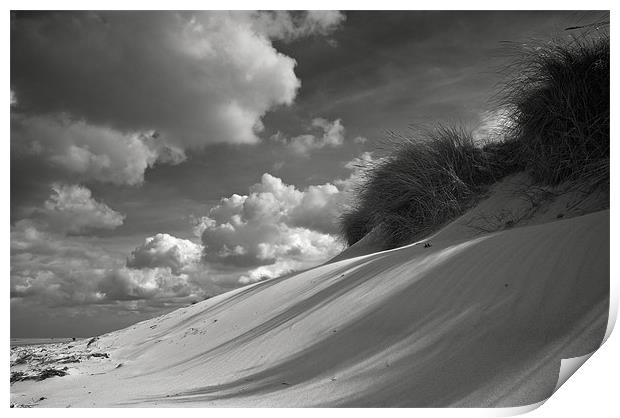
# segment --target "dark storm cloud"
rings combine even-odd
[[[258,140],[256,134],[262,130],[261,117],[273,107],[292,103],[300,83],[294,73],[295,61],[273,49],[270,38],[288,38],[331,30],[342,20],[338,13],[306,14],[304,19],[292,21],[286,13],[273,17],[261,13],[233,12],[180,13],[172,12],[111,12],[36,14],[13,13],[11,25],[11,87],[20,109],[26,112],[43,114],[64,112],[93,124],[109,126],[122,131],[157,130],[175,144],[196,147],[215,142],[252,143]]]

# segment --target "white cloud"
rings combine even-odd
[[[344,192],[348,194],[353,193],[357,185],[364,181],[364,176],[367,169],[380,162],[383,158],[373,156],[373,152],[364,152],[359,156],[354,158],[346,163],[345,163],[344,167],[352,171],[349,177],[345,179],[339,179],[334,181],[334,184],[338,186]]]
[[[34,210],[32,218],[18,221],[11,228],[11,297],[36,306],[61,306],[121,304],[120,308],[125,309],[131,301],[142,301],[134,309],[147,309],[153,304],[183,303],[203,297],[218,289],[217,285],[211,282],[200,272],[201,245],[163,233],[147,238],[142,246],[135,249],[125,262],[123,255],[98,245],[99,239],[80,235],[66,235],[94,228],[114,228],[122,223],[124,216],[92,198],[91,192],[86,187],[71,185],[54,185],[52,196],[39,208]]]
[[[311,134],[306,134],[286,139],[279,131],[276,135],[272,136],[272,140],[284,143],[294,152],[300,155],[308,155],[311,151],[328,147],[341,147],[344,141],[345,129],[339,118],[331,122],[323,118],[314,118],[311,124],[311,129],[322,131],[319,135]]]
[[[44,203],[43,208],[35,212],[37,217],[53,230],[72,233],[80,233],[92,229],[113,229],[123,224],[125,216],[115,211],[104,203],[96,201],[87,187],[76,185],[53,184],[51,197]]]
[[[373,155],[373,151],[366,151],[346,163],[345,164],[345,168],[352,170],[358,170],[366,168],[368,165],[378,161]]]
[[[345,15],[338,11],[324,10],[312,10],[307,12],[301,28],[303,29],[303,35],[306,36],[310,34],[319,33],[323,35],[326,35],[333,31],[345,21]]]
[[[356,185],[363,180],[364,170],[378,160],[368,151],[344,164],[352,172],[348,177],[320,185],[313,185],[301,190],[268,173],[263,174],[261,182],[251,186],[247,195],[234,194],[221,200],[219,204],[211,208],[208,214],[196,220],[195,233],[201,234],[205,261],[241,271],[238,283],[249,283],[317,265],[336,255],[343,247],[338,238],[338,216],[349,203]]]
[[[360,173],[360,164],[375,161],[371,153],[365,153],[345,165],[353,171],[348,178],[300,190],[269,174],[264,174],[260,182],[250,187],[247,195],[234,194],[221,200],[206,216],[194,219],[195,229],[205,248],[191,241],[165,234],[149,237],[128,256],[104,250],[97,239],[83,236],[65,236],[66,230],[106,225],[110,227],[119,222],[116,213],[102,203],[94,200],[88,190],[79,186],[57,186],[52,198],[34,214],[39,217],[18,221],[11,229],[11,297],[38,306],[114,305],[121,309],[144,311],[179,305],[220,292],[224,289],[315,266],[334,256],[343,248],[335,236],[337,215],[341,205],[346,204],[348,194]],[[55,228],[47,224],[54,216],[45,217],[46,212],[71,212],[78,221],[74,224],[57,223]]]
[[[345,197],[343,191],[333,184],[328,183],[321,185],[311,185],[304,191],[301,199],[298,204],[290,208],[287,214],[287,223],[294,226],[302,227],[326,233],[334,234],[338,232],[337,219],[344,203]]]
[[[296,12],[276,11],[258,12],[254,14],[255,26],[258,31],[265,33],[273,39],[280,39],[290,41],[298,38],[315,34],[327,35],[341,25],[345,19],[345,15],[338,11],[318,10]]]
[[[73,306],[100,303],[103,299],[102,295],[97,293],[96,288],[92,285],[95,281],[88,281],[80,278],[76,270],[55,266],[50,269],[28,270],[18,270],[12,273],[10,293],[12,299],[17,298],[34,303],[38,306],[44,305],[51,306]]]
[[[135,269],[149,268],[168,267],[175,274],[188,271],[189,269],[194,268],[201,258],[202,247],[189,240],[182,239],[166,234],[161,233],[154,236],[146,238],[144,243],[140,246],[133,250],[127,261],[127,267]]]
[[[97,292],[103,298],[110,300],[122,301],[127,300],[140,300],[184,298],[198,295],[198,293],[202,293],[198,287],[190,281],[188,274],[174,274],[170,268],[154,268],[142,269],[120,268],[108,271],[97,283]]]
[[[48,256],[52,257],[44,263],[47,266],[56,264],[65,266],[77,263],[89,263],[93,261],[104,263],[110,262],[111,258],[94,247],[85,243],[87,238],[81,237],[73,237],[70,239],[66,238],[63,234],[56,231],[45,230],[36,222],[29,219],[17,221],[11,228],[11,254],[15,254],[20,255],[20,260],[26,261],[34,255]],[[30,269],[36,269],[36,263],[28,264],[27,262],[23,267]],[[71,262],[65,262],[68,258]]]
[[[41,230],[32,220],[21,220],[11,227],[11,298],[27,299],[38,305],[49,305],[53,306],[98,303],[101,299],[96,293],[96,284],[104,271],[115,266],[115,260],[108,253],[93,245],[83,237],[67,237],[56,232]]]
[[[194,235],[199,238],[202,237],[203,232],[209,227],[215,225],[215,221],[210,218],[206,216],[199,217],[191,216],[190,221],[193,226],[192,231]]]
[[[40,230],[32,221],[24,220],[16,223],[11,229],[11,297],[38,306],[63,306],[120,304],[119,308],[127,308],[130,302],[140,301],[140,310],[163,303],[184,303],[218,292],[218,286],[203,275],[197,263],[200,258],[200,247],[171,236],[155,238],[160,243],[152,246],[152,258],[161,260],[143,268],[130,268],[123,265],[123,260],[94,244],[93,240],[85,237],[69,237],[53,232]]]
[[[27,117],[17,116],[13,117],[12,143],[24,152],[37,154],[51,163],[77,175],[84,180],[96,180],[118,184],[136,185],[143,182],[145,170],[158,162],[177,164],[186,158],[183,150],[165,142],[161,136],[152,132],[148,133],[124,133],[107,127],[91,125],[83,121],[72,120],[66,116],[41,116]]]
[[[202,242],[205,248],[205,259],[209,262],[249,269],[245,281],[258,277],[271,277],[276,274],[317,264],[337,254],[341,249],[341,244],[333,234],[336,230],[336,214],[341,195],[337,187],[329,183],[300,190],[269,174],[264,174],[260,182],[250,187],[248,196],[235,194],[223,200],[209,211],[208,217],[203,217],[201,222]]]
[[[278,277],[291,272],[300,270],[307,266],[300,262],[293,260],[280,260],[271,265],[260,266],[250,270],[246,273],[240,276],[238,280],[238,283],[243,285],[253,283],[264,280]]]
[[[344,15],[331,11],[283,12],[208,11],[204,12],[96,12],[65,14],[47,14],[28,19],[18,17],[12,21],[12,65],[17,69],[28,67],[28,71],[16,71],[10,85],[25,106],[42,114],[65,112],[94,126],[108,126],[115,132],[140,132],[156,130],[180,149],[197,148],[214,143],[256,143],[262,128],[262,117],[274,107],[292,104],[301,84],[294,71],[296,60],[277,51],[272,44],[273,39],[291,40],[302,36],[323,35],[335,30],[344,19]],[[81,147],[68,157],[66,153],[60,153],[59,162],[79,168],[79,161],[89,165],[104,165],[108,162],[97,158],[103,154]],[[134,146],[133,153],[148,152],[126,137],[125,142]],[[158,156],[137,158],[143,167]],[[133,180],[141,177],[134,173]]]

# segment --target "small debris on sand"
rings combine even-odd
[[[35,370],[30,373],[21,372],[21,371],[12,372],[11,375],[10,382],[13,383],[18,381],[22,381],[31,380],[40,381],[44,380],[48,378],[59,376],[63,376],[67,375],[67,368],[59,369],[52,368],[50,367],[39,371]]]
[[[78,363],[81,361],[77,356],[73,355],[71,355],[57,360],[57,363],[63,364],[70,363]]]
[[[33,355],[29,353],[25,353],[23,356],[19,357],[13,362],[12,361],[12,365],[18,365],[27,363],[27,360],[31,358],[32,356]]]
[[[88,341],[88,342],[86,346],[86,348],[89,348],[92,344],[98,340],[98,337],[94,337],[92,338]]]
[[[43,347],[40,345],[28,345],[11,347],[11,356],[10,366],[11,370],[10,379],[10,383],[25,381],[41,381],[49,378],[65,376],[69,374],[69,368],[65,365],[70,364],[82,363],[92,358],[108,359],[110,354],[103,352],[89,352],[82,345],[78,346],[69,346],[64,343],[52,344]]]
[[[22,378],[26,375],[24,374],[26,373],[17,371],[15,372],[11,372],[10,382],[13,383],[17,381],[25,380]]]
[[[109,358],[109,355],[106,353],[95,352],[95,353],[90,354],[87,356],[88,358],[92,357],[96,357]]]

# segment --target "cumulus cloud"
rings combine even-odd
[[[153,300],[161,301],[180,302],[203,297],[208,294],[203,287],[192,281],[189,275],[185,274],[175,275],[167,268],[144,269],[140,270],[125,268],[76,270],[55,266],[50,269],[34,270],[21,270],[12,275],[11,286],[11,297],[24,299],[49,306],[65,306],[107,304],[140,300],[147,303]]]
[[[143,182],[145,170],[158,162],[176,164],[185,160],[185,154],[183,150],[173,145],[167,144],[160,135],[154,132],[136,132],[124,133],[108,127],[92,125],[82,121],[71,120],[67,115],[26,117],[16,114],[12,119],[12,141],[14,152],[33,154],[85,180],[95,180],[117,184],[137,185]]]
[[[171,272],[170,268],[152,268],[139,270],[127,268],[109,270],[97,283],[97,293],[103,298],[110,300],[120,301],[129,300],[145,300],[167,298],[181,298],[191,296],[195,296],[200,289],[190,281],[188,274],[175,274]]]
[[[341,245],[333,234],[336,230],[336,215],[342,196],[336,186],[328,183],[323,185],[311,186],[304,190],[299,190],[292,185],[288,185],[278,178],[266,173],[262,177],[260,182],[250,187],[248,196],[235,194],[229,197],[221,199],[220,203],[210,210],[208,216],[201,218],[198,228],[202,233],[205,260],[209,262],[247,268],[248,272],[241,281],[246,282],[274,276],[289,271],[315,265],[337,254],[341,249]]]
[[[349,161],[345,163],[344,167],[354,172],[354,174],[358,174],[362,170],[366,169],[374,163],[378,162],[380,160],[374,156],[372,151],[366,151]]]
[[[144,243],[140,246],[133,250],[127,261],[127,266],[134,269],[168,267],[175,274],[179,274],[193,267],[199,262],[201,257],[202,247],[189,240],[182,239],[163,233],[154,236],[146,238]]]
[[[97,295],[96,286],[97,281],[105,270],[115,265],[114,258],[82,237],[67,237],[56,232],[41,230],[37,224],[29,220],[23,220],[16,223],[11,229],[11,298],[26,299],[40,305],[56,306],[67,305],[79,305],[99,302],[102,298]]]
[[[326,36],[338,28],[345,16],[337,12],[140,12],[57,12],[11,13],[11,154],[16,158],[42,165],[50,181],[71,177],[73,183],[95,181],[121,185],[141,185],[149,168],[159,164],[176,164],[186,160],[186,152],[216,143],[256,143],[262,131],[264,114],[278,107],[293,104],[301,83],[295,74],[296,60],[277,51],[273,41],[290,42],[305,36]],[[230,244],[216,246],[215,260],[224,268],[213,272],[201,264],[201,245],[166,234],[152,235],[129,254],[117,248],[123,244],[108,236],[89,237],[86,233],[96,229],[115,229],[124,222],[124,216],[99,200],[84,185],[56,183],[49,198],[42,196],[40,207],[20,210],[28,217],[11,225],[11,298],[20,300],[19,306],[118,306],[119,310],[181,302],[221,291],[216,279],[231,274],[226,261],[248,258],[248,267],[240,270],[253,278],[260,273],[256,269],[264,265],[266,275],[305,265],[307,259],[324,257],[332,249],[333,236],[301,225],[305,217],[287,209],[280,215],[270,212],[268,194],[292,207],[304,198],[305,190],[283,191],[280,195],[265,191],[250,192],[266,199],[246,204],[245,213],[220,213],[221,221],[206,217],[197,221],[196,232],[201,238],[213,229],[224,229],[238,220],[248,225],[239,228],[248,239],[229,238]],[[257,239],[255,227],[262,216],[269,220],[264,242]],[[317,207],[322,205],[320,195],[311,199]],[[325,141],[335,143],[337,136],[330,136]],[[318,121],[315,130],[324,129]],[[275,218],[290,217],[286,222]]]
[[[80,234],[88,230],[116,228],[123,223],[124,216],[103,203],[93,199],[90,189],[77,185],[53,184],[51,196],[38,208],[34,208],[30,218],[19,220],[11,228],[11,298],[39,306],[64,306],[122,304],[123,310],[131,302],[139,301],[140,310],[148,309],[153,304],[181,303],[200,298],[218,291],[219,287],[200,271],[201,245],[166,234],[158,234],[148,238],[125,259],[121,253],[100,247],[98,238]]]
[[[345,198],[343,191],[333,184],[328,183],[321,185],[311,185],[304,191],[301,199],[298,204],[290,208],[287,214],[287,222],[291,225],[310,229],[325,233],[334,234],[338,232],[337,219],[340,212]]]
[[[351,174],[346,179],[338,179],[334,181],[334,184],[338,186],[346,194],[351,195],[354,191],[357,185],[364,181],[365,172],[374,165],[381,162],[382,158],[380,157],[375,157],[372,152],[367,151],[349,161],[344,164],[344,167],[351,170]]]
[[[39,223],[29,219],[17,221],[11,228],[11,254],[16,255],[19,260],[26,262],[37,255],[49,257],[44,264],[48,267],[52,265],[59,265],[68,266],[79,262],[90,263],[95,261],[106,263],[112,260],[108,255],[89,245],[84,244],[86,238],[80,237],[73,237],[67,240],[63,234],[53,231],[43,229]],[[38,269],[36,264],[24,264],[23,267],[30,269]],[[15,266],[11,262],[12,269]]]
[[[42,209],[35,210],[34,215],[38,220],[44,222],[47,227],[53,230],[71,233],[81,233],[88,230],[97,229],[113,229],[123,224],[125,216],[115,211],[104,203],[96,201],[88,188],[82,186],[61,184],[56,183],[52,187],[52,194],[44,204]]]
[[[341,25],[345,19],[345,15],[338,11],[316,10],[311,11],[292,12],[280,11],[273,11],[259,12],[254,15],[255,25],[260,32],[267,33],[272,39],[280,39],[288,41],[313,34],[318,34],[327,35]]]
[[[352,172],[348,177],[320,185],[312,185],[302,190],[285,183],[279,178],[267,173],[263,174],[260,182],[251,186],[247,195],[234,194],[222,200],[209,211],[208,215],[194,219],[194,233],[202,238],[205,261],[243,271],[238,277],[239,283],[245,284],[268,278],[276,277],[291,271],[307,268],[321,263],[334,256],[343,249],[338,237],[338,215],[350,202],[352,192],[363,178],[365,169],[379,160],[370,152],[365,152],[343,165]]]
[[[238,283],[244,285],[282,276],[288,273],[302,269],[307,266],[295,260],[280,260],[271,265],[259,266],[238,277]]]
[[[292,104],[300,84],[294,72],[295,60],[278,52],[271,43],[273,39],[289,39],[317,34],[325,34],[337,28],[344,16],[336,12],[311,12],[297,16],[284,12],[273,13],[265,12],[124,12],[82,12],[74,13],[12,14],[11,31],[11,88],[20,99],[20,108],[30,113],[47,114],[64,112],[95,126],[108,126],[121,132],[155,130],[183,149],[219,142],[236,143],[255,143],[262,128],[262,117],[273,107]]]
[[[293,137],[288,139],[279,132],[272,137],[272,140],[286,144],[294,152],[301,155],[308,155],[310,151],[320,149],[326,147],[341,147],[344,141],[345,130],[339,118],[331,122],[323,118],[316,118],[312,120],[310,129],[321,131],[319,135],[313,134],[306,134]]]
[[[39,207],[31,209],[31,217],[15,222],[11,227],[11,273],[10,278],[11,298],[29,305],[59,307],[120,304],[119,309],[130,308],[143,312],[154,306],[173,306],[220,292],[222,288],[210,278],[201,265],[202,245],[163,233],[148,238],[128,255],[114,249],[114,238],[108,238],[108,245],[104,247],[100,242],[106,238],[85,235],[86,230],[115,228],[123,223],[124,216],[103,203],[94,199],[89,188],[77,185],[54,184],[51,196]]]
[[[165,301],[172,303],[185,302],[211,294],[218,287],[191,271],[190,264],[200,259],[200,247],[195,244],[193,255],[190,250],[180,255],[173,249],[188,244],[175,237],[158,238],[154,237],[153,241],[157,239],[176,243],[169,252],[161,251],[163,262],[151,262],[149,266],[138,268],[125,266],[120,259],[101,248],[85,237],[67,237],[57,233],[38,229],[37,225],[29,221],[20,221],[11,228],[11,297],[39,305],[53,306],[100,305],[142,301],[142,308]],[[155,248],[166,247],[165,243],[151,246]],[[157,253],[153,250],[152,259],[157,259]]]
[[[190,218],[190,221],[192,225],[192,231],[195,237],[201,238],[204,231],[209,227],[215,225],[215,221],[207,216],[196,217],[192,215]]]
[[[83,280],[76,274],[75,270],[71,270],[55,267],[48,270],[21,270],[11,275],[11,280],[10,295],[12,299],[26,300],[40,305],[51,306],[71,306],[93,304],[97,304],[103,300],[103,295],[97,293],[96,288],[92,287],[88,281]]]
[[[204,216],[194,219],[195,234],[201,238],[202,245],[167,234],[157,234],[148,238],[128,255],[116,254],[99,246],[97,239],[81,235],[66,236],[67,232],[95,226],[110,227],[119,222],[118,214],[104,204],[93,199],[89,190],[81,186],[56,185],[52,195],[31,218],[18,221],[11,228],[11,298],[38,306],[116,306],[120,309],[143,311],[184,303],[218,293],[224,289],[277,276],[317,265],[336,255],[343,247],[335,236],[337,215],[341,205],[346,204],[348,195],[365,163],[374,161],[372,153],[365,153],[345,165],[352,171],[348,178],[300,189],[269,174],[264,174],[260,182],[250,187],[247,195],[234,194],[223,199]],[[66,217],[54,217],[63,212],[72,214],[77,223],[64,224]],[[52,219],[56,219],[57,228],[49,225]]]
[[[52,196],[40,207],[34,210],[31,218],[19,220],[11,228],[11,298],[40,306],[54,306],[101,305],[141,301],[142,310],[154,303],[177,303],[203,297],[218,287],[206,281],[204,276],[198,273],[198,266],[201,256],[201,246],[190,241],[177,238],[167,234],[158,234],[145,240],[144,244],[133,251],[125,262],[119,254],[99,246],[97,238],[81,235],[67,235],[83,232],[88,229],[101,228],[112,229],[122,224],[124,216],[93,198],[89,189],[82,186],[54,184]]]

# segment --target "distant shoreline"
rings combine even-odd
[[[60,343],[64,343],[69,342],[74,340],[70,337],[66,337],[64,338],[10,338],[10,345],[11,347],[31,345],[42,345]],[[75,338],[78,339],[83,339],[81,338]]]

